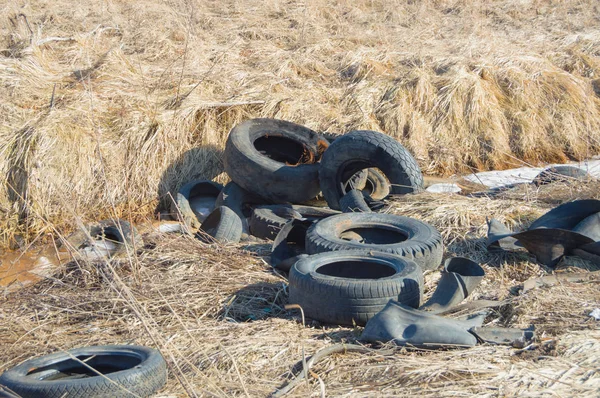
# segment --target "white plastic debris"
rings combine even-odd
[[[588,315],[594,318],[596,320],[600,320],[600,308],[596,308]]]
[[[426,191],[436,193],[457,193],[461,191],[461,189],[457,184],[451,183],[436,183],[438,184],[433,184],[426,188]]]

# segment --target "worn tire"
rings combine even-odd
[[[390,194],[390,185],[387,179],[383,173],[378,170],[374,168],[369,168],[368,171],[367,176],[364,187],[362,189],[363,192],[368,195],[375,200],[382,200]]]
[[[318,220],[332,215],[339,214],[339,211],[332,210],[327,208],[323,208],[310,206],[292,205],[269,205],[257,207],[254,210],[249,224],[251,234],[256,237],[263,239],[267,239],[274,240],[281,229],[287,222],[295,218],[292,213],[294,212],[305,218],[312,220]]]
[[[223,206],[215,209],[206,219],[202,224],[200,230],[213,237],[217,242],[224,243],[236,243],[240,241],[242,234],[242,222],[238,215],[232,210],[227,207]]]
[[[421,301],[423,280],[422,271],[413,261],[390,254],[349,251],[338,251],[318,254],[302,258],[293,265],[289,277],[289,303],[299,304],[307,317],[327,323],[345,325],[365,325],[367,321],[384,308],[388,301],[392,299],[414,308],[418,308]],[[361,276],[352,278],[353,273]]]
[[[316,223],[308,230],[306,238],[306,250],[310,254],[332,251],[349,250],[376,251],[394,254],[413,260],[425,271],[437,268],[441,263],[443,252],[443,244],[441,235],[435,228],[428,224],[412,218],[388,214],[374,213],[344,213],[339,215],[331,216]],[[378,237],[368,239],[375,240],[388,240],[384,243],[366,243],[355,240],[351,241],[343,239],[344,234],[352,233],[357,234],[356,230],[366,233],[377,233],[377,231],[385,231]]]
[[[64,245],[69,249],[78,250],[90,244],[90,236],[93,240],[96,237],[104,237],[119,244],[118,248],[115,254],[124,251],[128,249],[135,250],[142,248],[144,244],[141,236],[135,227],[127,221],[120,219],[114,220],[102,220],[98,222],[89,224],[68,236]]]
[[[181,217],[184,224],[198,229],[202,222],[198,219],[197,215],[191,207],[189,201],[196,196],[213,196],[216,200],[223,188],[223,185],[209,180],[197,180],[186,184],[180,188],[175,197],[175,202],[172,202],[171,213],[176,217]]]
[[[122,345],[84,347],[71,350],[67,352],[81,360],[91,358],[85,362],[105,375],[101,376],[84,367],[84,371],[91,372],[90,377],[72,379],[40,380],[39,377],[27,376],[33,372],[38,372],[45,367],[49,372],[53,366],[66,371],[82,366],[79,362],[74,360],[66,353],[60,352],[28,360],[15,367],[8,370],[0,376],[0,384],[5,385],[24,398],[54,398],[67,397],[94,398],[149,397],[165,385],[167,378],[167,369],[165,361],[158,351],[147,347]],[[126,389],[119,388],[118,384]],[[108,369],[113,370],[110,374]]]
[[[227,140],[224,155],[225,169],[231,179],[245,189],[272,203],[301,203],[315,198],[320,193],[318,173],[319,167],[317,163],[321,150],[329,145],[319,134],[305,127],[285,121],[272,119],[250,119],[236,126],[232,129]],[[258,150],[270,151],[270,157]],[[301,160],[305,155],[311,159]]]
[[[558,166],[550,167],[540,172],[534,179],[532,183],[537,186],[544,185],[556,182],[567,182],[575,180],[584,180],[590,178],[590,174],[583,169],[573,166],[564,165]]]
[[[339,201],[344,194],[345,186],[344,182],[350,176],[363,169],[373,167],[378,168],[385,174],[391,185],[390,194],[405,194],[419,191],[423,189],[423,176],[415,159],[401,144],[391,137],[379,132],[362,130],[355,130],[334,141],[325,152],[320,163],[319,178],[321,190],[330,208],[339,209]]]
[[[347,192],[340,200],[340,208],[343,213],[362,212],[371,212],[370,208],[366,202],[364,197],[363,192],[356,189],[354,189]]]
[[[247,219],[251,214],[248,207],[250,205],[264,204],[265,201],[261,198],[249,192],[233,182],[229,182],[221,191],[215,203],[215,208],[223,206],[227,207],[234,211],[242,221],[243,233],[248,234],[249,232],[249,224]]]

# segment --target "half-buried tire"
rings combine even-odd
[[[309,228],[306,238],[306,250],[310,254],[332,251],[348,250],[375,251],[399,255],[415,262],[425,271],[437,268],[441,263],[443,252],[443,244],[441,235],[435,228],[428,224],[412,218],[388,214],[372,213],[344,213],[323,219]]]
[[[289,275],[290,303],[299,304],[307,317],[330,324],[349,325],[365,325],[367,321],[384,308],[391,298],[416,309],[420,304],[423,280],[422,271],[414,262],[394,255],[379,253],[370,254],[365,252],[347,251],[339,251],[307,256],[294,264]]]
[[[318,161],[322,152],[329,144],[323,137],[308,128],[286,121],[271,119],[251,119],[235,126],[228,136],[224,153],[224,163],[226,172],[232,180],[243,188],[260,196],[268,202],[277,203],[287,202],[299,203],[311,200],[319,194]]]
[[[415,159],[401,144],[391,137],[379,132],[358,130],[349,133],[335,140],[325,152],[321,160],[319,172],[319,178],[321,190],[330,208],[335,209],[340,209],[339,201],[346,191],[345,183],[349,177],[361,170],[367,168],[379,168],[391,183],[390,194],[405,194],[419,191],[423,189],[423,176]]]
[[[118,398],[149,397],[165,385],[167,378],[167,368],[164,359],[157,350],[142,346],[124,345],[110,345],[108,346],[95,346],[73,349],[66,352],[60,352],[28,360],[15,367],[8,370],[0,376],[0,384],[6,386],[24,398],[59,398],[63,397],[86,398],[113,397]]]
[[[213,237],[217,242],[224,243],[236,243],[240,241],[242,234],[242,222],[239,216],[232,210],[227,207],[223,206],[215,209],[206,219],[201,226],[201,231]],[[199,234],[199,238],[203,238],[202,234]]]

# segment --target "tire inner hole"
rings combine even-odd
[[[303,144],[288,138],[280,136],[265,135],[253,141],[255,149],[263,155],[277,162],[284,163],[291,165],[296,165],[302,163],[314,163],[314,154]]]
[[[374,262],[355,260],[349,260],[347,261],[340,261],[327,264],[316,269],[316,272],[320,274],[335,277],[349,278],[356,279],[378,279],[388,277],[394,275],[397,271],[393,268],[384,264]]]
[[[40,380],[49,381],[54,380],[75,379],[99,376],[97,372],[104,374],[108,374],[132,368],[138,365],[142,362],[140,357],[123,354],[97,354],[95,355],[81,355],[75,356],[79,361],[73,359],[68,359],[48,365],[34,369],[27,373],[27,377],[31,377]],[[96,372],[78,361],[84,362],[90,367],[96,370]]]
[[[357,242],[367,244],[383,245],[388,244],[392,244],[402,242],[408,239],[408,235],[400,231],[385,228],[367,227],[362,228],[351,228],[344,231],[340,234],[340,238],[344,240]]]

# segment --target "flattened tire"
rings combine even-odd
[[[19,365],[4,372],[0,377],[0,384],[5,385],[23,398],[56,398],[65,397],[96,398],[149,397],[165,385],[167,378],[167,368],[164,359],[157,350],[142,346],[116,345],[77,348],[67,352],[105,375],[101,376],[70,357],[67,353],[59,352],[25,361]],[[64,373],[87,374],[90,377],[53,379],[60,375],[55,369]]]
[[[334,215],[340,212],[326,208],[322,208],[310,206],[294,205],[269,205],[267,206],[261,206],[254,209],[250,222],[250,231],[252,235],[262,239],[267,239],[274,240],[281,229],[287,222],[294,218],[291,212],[295,212],[303,217],[312,220],[316,220]],[[280,210],[288,210],[289,215],[284,216]]]
[[[223,206],[215,209],[206,219],[202,224],[200,229],[205,233],[213,237],[217,242],[224,243],[236,243],[240,241],[242,234],[242,222],[238,215],[232,210],[227,207]]]
[[[306,238],[306,250],[310,254],[332,251],[349,250],[376,251],[394,254],[410,259],[419,265],[423,271],[437,268],[441,263],[443,252],[443,243],[441,235],[435,228],[428,224],[412,218],[388,214],[374,213],[344,213],[321,220],[309,228]],[[350,234],[367,236],[366,242],[343,239],[344,235]]]
[[[407,149],[394,139],[382,133],[364,130],[355,130],[335,140],[325,152],[320,163],[319,178],[321,190],[330,208],[335,209],[340,209],[339,201],[345,192],[345,182],[350,176],[363,169],[372,167],[380,169],[391,183],[390,194],[406,194],[423,190],[423,177],[417,162]]]
[[[290,303],[299,304],[307,317],[330,324],[351,325],[365,325],[367,321],[384,308],[390,299],[397,300],[404,304],[417,309],[421,300],[423,280],[422,271],[413,261],[390,254],[380,253],[371,254],[364,252],[346,251],[317,254],[300,259],[292,268],[289,277]]]
[[[271,119],[252,119],[239,124],[232,129],[228,137],[224,153],[225,170],[231,179],[245,189],[272,203],[280,203],[284,202],[299,203],[309,201],[320,193],[317,161],[319,156],[320,147],[327,147],[328,143],[323,137],[308,128],[286,121]],[[307,155],[312,161],[302,164],[301,159]]]

